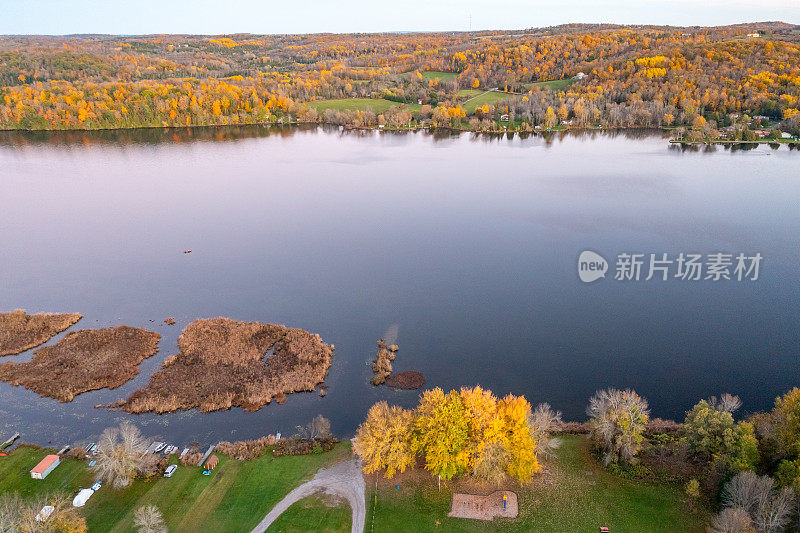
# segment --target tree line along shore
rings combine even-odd
[[[279,123],[325,123],[357,128],[451,128],[474,131],[543,131],[566,128],[681,128],[701,132],[695,123],[702,118],[711,130],[735,129],[745,116],[752,117],[751,129],[768,128],[800,136],[800,47],[800,26],[771,22],[703,28],[579,24],[526,30],[449,33],[336,35],[124,36],[0,36],[0,129],[42,130],[204,126]]]
[[[278,501],[318,467],[346,459],[351,452],[360,455],[368,482],[368,520],[379,530],[435,531],[441,526],[454,531],[513,531],[535,529],[543,531],[582,530],[608,524],[616,530],[742,532],[776,533],[796,530],[800,479],[797,420],[800,416],[800,389],[796,388],[777,398],[772,410],[737,419],[740,398],[727,394],[698,401],[681,423],[651,419],[648,402],[632,390],[602,389],[588,400],[586,423],[567,423],[547,404],[531,406],[524,397],[511,394],[501,398],[478,386],[444,392],[439,387],[422,392],[417,406],[406,409],[380,402],[373,405],[350,443],[339,443],[330,433],[330,423],[320,415],[289,437],[218,443],[213,451],[220,456],[225,482],[208,484],[197,463],[207,457],[197,445],[178,455],[146,452],[151,445],[129,421],[104,431],[91,455],[79,446],[64,456],[64,465],[55,470],[53,483],[30,481],[26,470],[43,456],[38,447],[22,444],[0,460],[0,520],[5,513],[20,521],[19,509],[33,509],[49,501],[62,502],[57,507],[75,528],[67,531],[111,530],[125,523],[130,530],[148,505],[172,531],[197,531],[196,514],[209,518],[209,527],[250,529]],[[448,517],[449,502],[454,493],[489,494],[501,490],[514,492],[520,504],[518,517],[480,524]],[[83,510],[77,512],[62,503],[70,488],[99,480],[105,485]],[[319,502],[305,501],[285,518],[300,532],[327,513]],[[161,501],[177,487],[188,501],[174,507]],[[160,475],[169,465],[178,465],[178,482]],[[337,531],[350,528],[345,519],[336,519]],[[203,512],[204,500],[216,502]]]

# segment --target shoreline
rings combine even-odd
[[[81,133],[102,132],[171,131],[190,131],[194,129],[211,130],[229,128],[281,128],[287,127],[300,128],[325,127],[338,129],[342,131],[370,131],[398,133],[403,132],[448,132],[457,134],[466,133],[494,135],[517,135],[524,137],[541,135],[546,136],[558,133],[570,133],[581,134],[589,132],[659,132],[665,135],[673,131],[675,127],[601,127],[568,127],[558,126],[554,128],[525,131],[517,129],[502,129],[478,130],[448,126],[381,127],[377,126],[344,126],[320,122],[301,122],[294,121],[281,123],[275,122],[265,122],[179,126],[140,126],[105,128],[32,129],[0,129],[0,134],[12,134],[16,132],[23,134]],[[800,146],[800,140],[786,139],[733,140],[723,139],[685,140],[672,138],[667,140],[669,145],[748,145],[771,144],[786,145],[792,148]]]

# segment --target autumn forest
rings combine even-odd
[[[491,131],[502,129],[525,131],[571,128],[684,128],[712,137],[718,128],[747,128],[755,118],[783,131],[800,134],[800,27],[781,23],[758,23],[717,28],[591,25],[573,25],[516,31],[433,33],[187,36],[183,35],[113,36],[0,36],[0,129],[44,130],[206,126],[275,123],[330,123],[347,127],[414,128],[423,127]]]

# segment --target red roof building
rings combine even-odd
[[[35,466],[30,472],[32,479],[45,479],[49,473],[59,465],[60,459],[58,455],[47,455],[44,459]]]

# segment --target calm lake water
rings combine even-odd
[[[44,135],[0,133],[0,309],[40,312],[80,312],[85,316],[73,329],[128,324],[162,333],[159,354],[143,363],[139,377],[119,389],[86,393],[67,405],[0,382],[0,433],[22,432],[24,440],[59,444],[92,437],[117,420],[130,417],[149,435],[163,435],[178,444],[249,438],[279,431],[288,434],[320,412],[331,419],[336,434],[350,437],[372,403],[382,399],[411,407],[419,392],[396,392],[368,384],[378,338],[397,332],[396,371],[423,371],[429,388],[480,384],[498,393],[525,394],[532,403],[548,401],[568,419],[583,419],[587,400],[599,387],[632,387],[649,400],[654,416],[680,418],[699,398],[728,391],[742,396],[745,412],[770,408],[775,396],[798,384],[800,344],[800,151],[776,148],[683,150],[669,145],[661,134],[591,134],[520,138],[288,129],[243,128],[218,130],[109,132]],[[240,411],[135,416],[93,408],[125,397],[144,384],[166,357],[177,352],[177,336],[193,319],[218,316],[284,324],[316,332],[336,347],[327,396],[297,394],[252,414]],[[763,257],[758,281],[614,281],[614,261],[620,253],[761,253]],[[613,264],[606,278],[587,285],[578,279],[577,258],[584,249],[598,252]],[[3,360],[28,360],[30,352]],[[166,317],[176,318],[176,326],[162,324]]]

